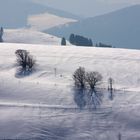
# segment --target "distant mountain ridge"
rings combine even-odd
[[[93,39],[93,43],[101,42],[104,43],[113,45],[114,47],[125,48],[140,49],[140,23],[140,5],[136,5],[129,7],[103,15],[78,21],[78,22],[62,26],[57,28],[57,27],[47,30],[48,33],[61,37],[64,36],[69,39],[69,35],[72,33],[83,35],[85,36]]]
[[[62,17],[70,18],[75,19],[79,19],[81,18],[75,15],[71,14],[70,13],[59,10],[45,6],[35,3],[30,0],[1,0],[0,5],[0,26],[3,26],[5,28],[19,28],[24,27],[28,24],[27,23],[28,16],[34,15],[46,12]]]

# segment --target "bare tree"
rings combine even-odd
[[[110,77],[108,80],[108,90],[113,90],[113,85],[114,81],[113,78]]]
[[[19,49],[18,51],[17,49],[15,53],[17,57],[17,65],[19,68],[20,74],[24,74],[28,73],[32,71],[34,67],[36,62],[34,58],[33,59],[33,55],[32,57],[28,51]]]
[[[109,97],[111,101],[112,99],[113,101],[114,97],[113,91],[114,92],[113,86],[114,82],[113,78],[110,77],[108,80],[108,90],[110,94]]]
[[[86,87],[85,86],[85,68],[83,67],[79,67],[74,73],[73,75],[73,79],[75,83],[75,86],[82,88]]]
[[[102,75],[98,72],[87,72],[86,75],[86,81],[91,89],[95,89],[96,86],[100,84],[101,84],[102,79]]]

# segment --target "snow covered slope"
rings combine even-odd
[[[48,13],[41,13],[43,14],[33,15],[28,17],[28,23],[27,23],[29,27],[32,27],[30,28],[36,30],[41,31],[46,30],[54,27],[58,27],[62,25],[67,25],[68,23],[72,23],[77,21],[78,20],[67,18],[66,18],[58,16]]]
[[[3,38],[4,42],[9,43],[17,43],[32,44],[40,44],[55,45],[60,45],[61,43],[61,39],[57,37],[47,34],[37,31],[26,29],[7,29],[4,31],[4,35]]]
[[[30,51],[36,58],[39,65],[39,71],[32,75],[37,79],[41,82],[43,78],[43,82],[44,82],[44,78],[47,77],[45,81],[47,82],[47,79],[52,76],[54,76],[54,68],[56,68],[59,74],[65,75],[71,79],[66,78],[68,81],[63,83],[70,85],[69,79],[71,82],[72,78],[71,77],[73,72],[80,66],[84,67],[89,71],[98,71],[103,75],[105,83],[107,80],[107,78],[112,77],[115,81],[115,85],[118,87],[128,88],[129,89],[133,87],[139,87],[140,85],[140,76],[139,72],[140,66],[139,64],[140,60],[140,51],[136,50],[132,50],[111,48],[98,48],[86,47],[66,46],[67,47],[58,46],[35,45],[12,44],[8,44],[2,43],[1,45],[0,43],[1,51],[1,58],[0,60],[5,60],[6,54],[9,61],[6,63],[3,61],[1,61],[1,67],[7,67],[11,69],[9,70],[13,70],[16,68],[10,67],[10,66],[12,62],[14,63],[15,56],[14,53],[16,49],[26,49]],[[47,74],[48,73],[48,71],[50,73],[48,78]],[[12,74],[10,75],[14,78]],[[20,36],[20,34],[17,35]],[[32,78],[32,76],[31,77],[28,78]]]
[[[136,50],[118,49],[114,48],[110,49],[106,48],[93,48],[70,46],[62,47],[64,46],[54,46],[23,44],[10,44],[2,43],[0,46],[0,112],[0,139],[5,138],[33,139],[64,140],[118,140],[119,135],[124,140],[140,140],[140,135],[139,133],[140,129],[139,125],[140,119],[140,114],[138,111],[140,108],[140,96],[139,92],[135,92],[134,90],[140,91],[140,63],[140,51]],[[80,66],[85,67],[87,71],[98,71],[104,76],[102,87],[107,87],[107,78],[112,77],[115,81],[114,87],[123,90],[119,91],[115,91],[114,96],[110,98],[110,94],[105,90],[101,91],[97,98],[101,102],[98,106],[96,110],[92,108],[92,100],[96,100],[87,94],[78,94],[73,88],[72,73]],[[37,62],[36,71],[28,76],[20,78],[16,78],[16,68],[15,64],[16,60],[15,51],[18,49],[26,49],[36,58]],[[131,92],[126,92],[126,89],[133,91]]]

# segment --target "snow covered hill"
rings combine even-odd
[[[78,34],[92,39],[94,44],[97,42],[102,42],[106,44],[110,44],[118,48],[140,49],[140,40],[139,42],[140,31],[139,26],[140,28],[140,13],[140,5],[135,5],[115,11],[107,14],[81,20],[75,23],[71,23],[65,26],[66,25],[59,27],[55,27],[46,31],[51,34],[60,37],[64,36],[68,39],[71,33]]]
[[[107,78],[111,77],[115,80],[115,84],[118,88],[120,87],[130,89],[135,86],[135,88],[140,86],[140,76],[139,72],[140,66],[139,64],[140,60],[140,51],[136,50],[132,50],[111,48],[101,48],[87,47],[65,46],[67,47],[61,46],[57,46],[35,45],[12,44],[2,43],[1,45],[0,43],[1,51],[1,58],[0,60],[6,60],[5,57],[8,58],[9,62],[8,60],[6,64],[4,61],[1,61],[1,68],[6,67],[10,68],[9,70],[13,71],[16,69],[10,64],[14,63],[15,58],[15,54],[14,53],[16,49],[26,49],[30,51],[36,58],[39,65],[39,69],[37,72],[30,77],[26,78],[33,78],[32,76],[35,76],[34,78],[39,79],[40,83],[46,76],[46,83],[49,76],[51,79],[54,75],[54,68],[56,68],[58,73],[58,76],[63,75],[67,77],[65,80],[68,80],[65,84],[71,85],[72,75],[73,72],[80,66],[84,67],[89,71],[98,71],[102,74],[104,78],[104,82],[106,82]],[[14,78],[13,74],[10,75]],[[64,78],[62,81],[63,82]]]
[[[46,12],[47,13],[36,14],[38,15],[33,15],[28,17],[28,22],[27,24],[29,28],[30,26],[30,28],[35,30],[40,31],[46,30],[54,27],[58,27],[63,25],[67,25],[69,23],[73,23],[77,21],[77,20],[69,18],[66,18],[51,14]]]
[[[59,10],[49,7],[48,6],[37,3],[32,0],[1,0],[0,9],[1,10],[0,14],[0,18],[1,22],[0,21],[0,26],[2,26],[9,29],[14,28],[14,29],[27,27],[28,20],[28,16],[29,17],[40,14],[45,13],[50,13],[52,15],[57,16],[62,20],[63,17],[69,19],[76,19],[76,20],[80,19],[79,17],[67,12]],[[39,18],[38,19],[39,21]],[[60,24],[60,21],[59,22]],[[53,22],[52,23],[53,25]]]
[[[7,29],[4,31],[4,35],[3,38],[4,42],[9,43],[17,43],[32,44],[42,44],[46,45],[44,44],[51,45],[60,45],[61,43],[61,38],[56,37],[48,34],[37,31],[26,29]]]
[[[138,111],[140,108],[140,102],[139,104],[140,96],[139,92],[140,90],[140,51],[136,50],[100,48],[79,47],[73,46],[57,46],[22,44],[2,43],[0,46],[0,110],[0,139],[5,138],[33,139],[64,140],[107,140],[118,140],[118,137],[122,137],[122,140],[140,140],[140,135],[139,133],[140,129],[139,125],[140,119],[140,114]],[[80,66],[85,67],[87,71],[98,71],[104,76],[103,80],[102,87],[107,88],[107,78],[112,77],[115,81],[114,86],[116,89],[120,89],[120,91],[114,91],[114,96],[110,101],[110,94],[104,88],[101,94],[97,97],[101,103],[96,110],[92,108],[92,101],[91,96],[79,94],[73,89],[72,73]],[[37,64],[35,72],[28,76],[20,78],[16,78],[16,68],[15,64],[16,60],[15,51],[18,49],[26,49],[35,57]],[[130,93],[126,90],[132,91]]]

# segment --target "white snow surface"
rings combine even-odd
[[[52,140],[117,140],[120,133],[122,140],[140,140],[140,102],[139,104],[140,98],[140,50],[132,50],[112,48],[97,48],[69,46],[56,46],[23,44],[1,43],[0,46],[0,110],[0,139],[4,138],[7,139],[37,139],[45,140],[43,139]],[[104,77],[101,87],[102,87],[103,96],[96,97],[101,99],[102,103],[96,107],[97,109],[92,108],[91,96],[79,94],[74,90],[74,86],[72,76],[73,72],[80,66],[85,67],[86,71],[99,71]],[[35,57],[37,65],[36,66],[36,70],[30,75],[19,78],[16,77],[16,65],[15,67],[16,60],[15,51],[18,49],[26,49]],[[112,99],[110,99],[110,94],[104,88],[108,88],[107,80],[110,76],[115,80],[113,87],[117,90],[112,93],[114,94]]]
[[[48,13],[41,13],[41,14],[29,16],[28,19],[28,23],[27,23],[28,25],[31,29],[41,31],[49,29],[54,27],[59,26],[66,24],[67,25],[68,23],[72,23],[77,21],[78,20],[67,18],[61,17]]]
[[[4,34],[3,38],[4,42],[9,43],[17,43],[32,44],[39,44],[54,45],[60,45],[61,43],[61,38],[56,37],[48,34],[42,33],[42,32],[29,29],[6,29],[4,30]]]

